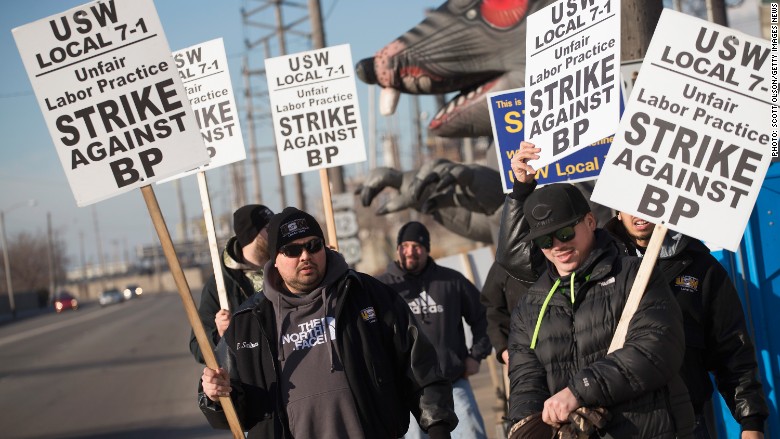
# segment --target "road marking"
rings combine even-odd
[[[0,339],[0,346],[1,346],[45,333],[51,331],[87,321],[113,313],[121,309],[119,306],[115,306],[105,309],[101,309],[105,312],[93,312],[80,319],[72,319],[65,321],[61,321],[21,333],[8,336]]]

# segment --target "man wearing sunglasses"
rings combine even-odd
[[[684,356],[684,339],[681,311],[668,286],[657,269],[650,277],[645,293],[629,326],[624,347],[606,354],[640,265],[641,259],[627,256],[609,233],[596,227],[596,220],[586,199],[577,188],[569,184],[552,184],[535,190],[534,174],[526,161],[537,157],[539,150],[525,141],[512,164],[517,179],[504,211],[497,253],[505,262],[512,257],[511,249],[524,242],[526,252],[540,251],[544,256],[543,264],[535,264],[527,253],[517,255],[537,279],[520,300],[512,316],[509,344],[509,374],[511,385],[508,417],[518,425],[540,425],[527,419],[538,417],[553,430],[572,427],[589,436],[597,429],[602,436],[615,438],[663,438],[686,437],[693,431],[693,413],[687,393],[678,372]],[[591,418],[594,409],[606,410],[607,415]],[[522,431],[515,431],[511,438],[522,437]]]
[[[713,375],[719,391],[735,419],[741,425],[741,439],[761,439],[768,410],[759,378],[755,352],[747,327],[740,299],[726,271],[702,242],[677,232],[669,231],[662,245],[657,264],[682,310],[686,345],[681,375],[689,393],[695,415],[695,438],[708,439],[715,437],[705,421],[705,412],[712,396],[713,386],[709,374]],[[507,250],[516,244],[523,233],[517,225],[522,215],[518,208],[519,204],[534,187],[533,170],[525,161],[534,158],[539,149],[524,141],[512,162],[517,188],[512,196],[507,197],[502,226],[507,225],[501,242],[509,244],[497,250],[497,256],[515,276],[530,278],[534,276],[529,264],[523,265],[514,263],[522,259],[509,257]],[[621,211],[603,226],[617,240],[623,254],[642,257],[649,243],[655,224]]]
[[[205,397],[201,399],[201,408],[212,426],[225,428],[226,424],[218,400],[219,396],[230,396],[249,438],[297,437],[302,438],[398,438],[407,431],[410,411],[419,418],[421,426],[433,438],[449,438],[458,421],[453,409],[452,386],[438,371],[435,349],[418,327],[406,303],[391,289],[371,276],[350,270],[342,256],[325,246],[322,228],[311,215],[289,206],[269,222],[270,261],[266,264],[262,293],[236,313],[218,349],[218,358],[223,367],[216,371],[206,367],[201,378]]]
[[[268,260],[267,225],[273,215],[272,211],[264,205],[252,204],[240,207],[233,213],[233,227],[235,235],[229,239],[221,255],[220,263],[230,310],[221,309],[216,282],[216,278],[213,274],[205,283],[202,291],[198,313],[210,342],[216,347],[230,321],[231,311],[237,310],[242,303],[262,289],[263,275],[263,267]],[[190,351],[198,362],[205,364],[200,348],[193,332],[191,332]]]
[[[479,292],[473,284],[457,271],[438,265],[430,256],[430,232],[421,222],[411,221],[399,228],[397,239],[397,261],[390,262],[385,273],[377,277],[398,293],[409,306],[423,332],[436,347],[441,371],[452,382],[455,410],[459,420],[458,426],[452,433],[453,438],[475,439],[486,438],[484,422],[468,379],[479,371],[480,363],[492,350],[486,331],[487,324],[484,306],[479,301]],[[416,421],[412,417],[406,439],[425,438],[425,434],[416,426]],[[466,344],[463,320],[471,327],[472,343],[470,349]]]

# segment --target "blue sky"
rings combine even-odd
[[[0,210],[6,211],[6,226],[9,239],[22,232],[45,233],[47,212],[51,212],[54,231],[65,241],[73,266],[80,261],[79,234],[83,232],[87,262],[97,262],[97,250],[92,212],[93,207],[78,208],[65,177],[14,42],[11,29],[61,12],[84,3],[79,0],[4,0],[0,5],[0,79]],[[436,7],[442,1],[422,0],[370,1],[360,0],[321,0],[327,45],[350,44],[354,61],[369,56],[420,21],[426,8]],[[241,0],[156,0],[155,3],[171,49],[176,50],[219,37],[224,39],[236,96],[242,95],[243,82],[240,74],[245,34],[240,13],[241,6],[257,7],[261,2]],[[107,261],[121,259],[126,248],[132,254],[137,245],[155,243],[156,238],[140,191],[136,190],[93,205],[98,217],[103,251]],[[215,215],[231,211],[226,171],[218,169],[208,172],[212,206]],[[180,217],[172,182],[153,187],[172,235],[176,238],[176,226]],[[266,152],[262,157],[263,203],[279,209],[278,189],[274,156]],[[741,8],[729,11],[732,26],[757,36],[757,0],[745,0]],[[201,205],[195,176],[188,176],[181,181],[189,219],[200,215]],[[411,144],[408,128],[410,102],[402,98],[398,108],[400,145]],[[318,172],[305,174],[309,202],[320,196]],[[364,130],[367,126],[367,86],[358,82]],[[425,96],[421,101],[421,109],[430,115],[435,114],[433,99]],[[272,133],[258,130],[258,144],[270,146]],[[309,49],[292,37],[287,46],[290,52]],[[251,58],[252,67],[262,66],[261,51],[255,50]],[[251,175],[247,171],[247,196],[252,200]],[[17,207],[31,199],[38,200],[35,207]],[[379,116],[378,131],[381,136],[386,120]],[[261,33],[256,29],[249,34],[255,37]],[[244,139],[248,146],[248,137],[244,125]],[[243,99],[239,97],[239,107],[243,109]],[[293,199],[292,191],[288,191],[288,200]]]
[[[93,206],[78,208],[53,145],[13,39],[11,29],[61,12],[87,2],[76,0],[2,1],[0,9],[0,52],[4,61],[0,65],[0,173],[0,210],[6,211],[6,229],[9,239],[22,232],[45,233],[47,211],[52,215],[52,226],[59,238],[64,240],[73,265],[80,262],[79,234],[84,233],[84,246],[87,262],[97,262],[97,250],[93,219]],[[425,9],[436,6],[441,2],[426,0],[402,0],[390,2],[321,0],[327,45],[350,44],[354,61],[367,57],[421,20]],[[240,74],[245,34],[240,13],[241,6],[258,7],[261,2],[240,0],[154,0],[171,49],[176,50],[220,37],[224,38],[235,94],[241,96],[243,81]],[[93,205],[97,212],[102,248],[107,261],[121,259],[126,247],[131,254],[137,245],[157,242],[140,190],[135,190]],[[214,215],[231,211],[226,171],[217,169],[207,172]],[[173,238],[180,218],[173,183],[153,186]],[[262,157],[263,202],[277,208],[279,201],[274,156],[267,152]],[[181,182],[188,217],[194,218],[202,214],[196,176],[187,176]],[[317,172],[305,174],[309,203],[321,193]],[[367,86],[358,82],[364,128],[367,123]],[[308,49],[300,37],[288,40],[288,51],[294,52]],[[253,52],[250,62],[254,68],[262,66],[261,49]],[[259,145],[270,145],[272,133],[258,131]],[[407,117],[409,105],[402,100],[399,106],[399,118]],[[434,111],[432,98],[423,98],[423,111]],[[247,172],[248,181],[247,196],[252,200],[251,175]],[[37,201],[35,208],[24,205],[30,198]],[[255,38],[263,32],[255,29],[247,32]],[[244,127],[244,139],[248,147],[248,137]],[[265,21],[273,20],[271,15],[265,15]],[[288,190],[288,200],[292,200],[293,194]],[[243,109],[243,97],[238,104]]]

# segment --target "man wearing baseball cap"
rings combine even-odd
[[[509,376],[511,384],[508,416],[514,424],[510,439],[526,437],[524,431],[546,425],[550,433],[560,428],[590,437],[597,431],[600,437],[621,438],[662,438],[689,437],[693,430],[693,409],[679,373],[685,346],[681,311],[671,291],[658,270],[653,271],[629,326],[623,347],[607,353],[629,293],[637,275],[641,259],[625,255],[610,233],[596,227],[596,220],[585,197],[577,188],[567,183],[548,185],[535,190],[534,173],[526,161],[538,158],[539,149],[524,141],[511,164],[517,180],[508,199],[516,200],[512,219],[508,219],[506,203],[497,253],[505,260],[514,257],[507,249],[519,248],[518,241],[529,242],[545,256],[545,266],[537,268],[538,278],[520,299],[512,315],[509,342]],[[515,239],[506,238],[519,229],[527,235]],[[518,254],[519,260],[528,261],[527,255]],[[507,223],[518,228],[507,230]],[[523,218],[519,227],[515,218]]]
[[[326,247],[320,224],[308,213],[289,207],[272,218],[269,225],[269,261],[266,265],[262,293],[255,296],[253,305],[235,313],[218,352],[221,369],[204,368],[202,379],[204,397],[200,407],[213,427],[227,426],[217,398],[230,395],[248,437],[398,438],[407,431],[410,412],[418,414],[422,428],[433,438],[448,438],[458,421],[453,409],[451,384],[439,374],[435,349],[418,328],[407,305],[394,291],[371,276],[350,270],[342,256]]]
[[[397,261],[389,262],[386,272],[377,278],[396,291],[409,306],[423,332],[436,346],[441,371],[453,386],[453,400],[460,423],[452,433],[453,438],[475,439],[486,438],[485,426],[468,377],[478,373],[481,362],[492,350],[486,331],[487,323],[485,309],[479,299],[479,292],[474,285],[459,272],[439,265],[430,256],[430,233],[423,223],[412,221],[403,225],[398,231],[396,253]],[[426,437],[416,425],[412,417],[406,439],[417,439]],[[472,335],[471,347],[467,346],[463,320],[470,326]]]
[[[237,310],[239,305],[262,289],[263,275],[263,266],[269,260],[267,226],[274,213],[264,205],[252,204],[240,207],[233,213],[233,226],[235,235],[229,239],[224,249],[220,260],[227,296],[230,303],[230,310],[221,309],[215,275],[209,278],[203,288],[198,312],[206,333],[211,343],[216,346],[230,322],[231,311]],[[205,364],[201,351],[193,332],[190,341],[190,350],[198,362]]]

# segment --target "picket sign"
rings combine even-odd
[[[149,185],[140,187],[154,226],[159,238],[163,252],[168,262],[170,270],[183,303],[187,317],[192,327],[207,366],[212,369],[216,370],[220,367],[210,345],[192,297],[189,286],[178,259],[166,224],[152,187]],[[233,434],[234,439],[245,439],[240,423],[229,396],[219,398]]]
[[[163,181],[174,180],[193,173],[197,176],[209,247],[221,309],[231,311],[221,267],[221,255],[217,240],[205,171],[246,159],[245,147],[238,118],[234,117],[236,106],[223,40],[219,38],[172,52],[181,80],[187,85],[185,89],[193,109],[198,115],[197,119],[201,134],[211,158],[209,164],[176,175]]]
[[[330,248],[338,249],[338,245],[327,168],[366,161],[366,154],[354,68],[349,44],[328,47],[264,59],[265,69],[280,171],[283,176],[315,170],[319,170],[329,243]]]
[[[623,347],[627,334],[628,327],[630,322],[637,310],[640,302],[645,291],[660,252],[661,247],[667,232],[667,227],[660,224],[656,224],[648,246],[642,260],[619,321],[608,350],[608,354]]]
[[[110,0],[89,3],[13,29],[14,38],[78,207],[86,206],[137,188],[141,190],[189,320],[208,367],[215,369],[219,367],[202,325],[151,185],[168,177],[209,163],[209,157],[179,74],[174,69],[175,64],[163,29],[152,0]],[[230,398],[219,398],[235,439],[243,439],[244,435]]]

